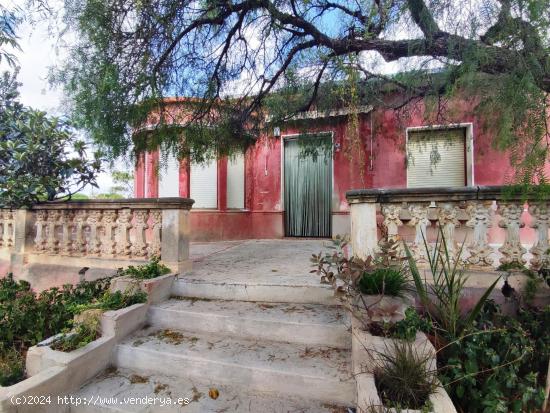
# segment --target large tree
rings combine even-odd
[[[46,16],[50,12],[46,0],[28,0],[25,7],[8,8],[0,3],[0,63],[12,70],[0,73],[0,207],[18,208],[45,201],[68,199],[88,185],[96,186],[97,175],[101,170],[101,160],[98,152],[91,160],[87,155],[88,148],[67,120],[48,116],[45,112],[33,109],[22,104],[19,99],[18,62],[15,52],[20,50],[17,32],[18,26],[23,20]]]
[[[403,100],[389,104],[399,110],[420,97],[444,98],[454,94],[478,94],[479,108],[500,115],[494,120],[498,146],[511,149],[529,178],[536,173],[547,156],[548,124],[548,95],[550,91],[550,9],[546,0],[341,0],[65,0],[67,25],[77,33],[77,43],[71,50],[69,62],[58,75],[72,100],[73,114],[98,142],[106,145],[114,156],[126,153],[132,145],[132,130],[141,127],[150,111],[162,111],[162,99],[167,96],[194,97],[192,112],[179,126],[186,128],[184,141],[168,125],[172,120],[166,115],[147,119],[148,129],[156,129],[154,143],[170,146],[181,155],[201,157],[204,152],[213,148],[222,153],[241,147],[257,134],[269,113],[271,124],[327,102],[331,104],[354,105],[364,98],[389,103],[379,96],[380,91],[397,90]],[[374,63],[398,62],[402,72],[392,75]]]
[[[64,120],[49,116],[44,112],[24,106],[19,101],[18,83],[16,79],[17,72],[13,73],[4,72],[0,77],[0,207],[18,208],[24,206],[29,206],[39,202],[68,199],[88,185],[97,187],[96,178],[101,169],[101,160],[97,152],[92,159],[88,154],[89,150],[86,145],[78,136],[73,128]]]

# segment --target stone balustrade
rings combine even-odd
[[[447,240],[449,252],[453,257],[463,245],[461,257],[472,269],[493,269],[496,265],[515,262],[537,270],[545,261],[550,263],[548,232],[550,221],[550,201],[534,200],[530,202],[504,195],[504,187],[489,187],[478,186],[461,188],[382,189],[354,190],[346,194],[351,207],[351,241],[354,254],[363,258],[378,251],[382,240],[405,241],[419,263],[427,263],[425,239],[432,245],[439,227]]]
[[[113,269],[142,263],[156,256],[177,273],[190,268],[189,253],[190,226],[188,214],[194,201],[184,198],[143,198],[118,200],[89,200],[43,203],[26,210],[0,210],[0,259],[4,263],[0,268],[22,274],[36,276],[39,267],[50,266],[49,271],[56,271],[54,267],[76,269],[84,268]]]

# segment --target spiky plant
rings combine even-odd
[[[420,351],[412,344],[408,342],[394,341],[387,351],[380,352],[377,357],[377,364],[374,370],[375,382],[379,393],[385,406],[406,409],[423,409],[429,402],[429,398],[436,390],[438,386],[436,371],[430,370],[431,353]]]
[[[386,267],[384,268],[378,268],[371,272],[365,272],[359,281],[358,286],[362,294],[375,295],[379,294],[391,296],[402,296],[408,290],[409,284],[409,277],[402,267]]]
[[[461,265],[462,245],[454,257],[452,256],[441,228],[431,253],[427,242],[424,238],[424,244],[426,249],[431,273],[433,277],[433,283],[428,283],[419,271],[414,258],[408,246],[404,243],[405,250],[411,273],[419,299],[431,318],[436,321],[443,333],[451,340],[460,338],[474,323],[497,283],[499,278],[494,281],[479,299],[472,309],[465,315],[460,305],[460,301],[464,291],[467,278]]]

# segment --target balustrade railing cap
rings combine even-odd
[[[471,187],[440,187],[418,188],[391,188],[351,190],[346,193],[346,198],[350,203],[359,202],[374,202],[379,203],[402,202],[442,201],[460,201],[473,200],[477,199],[478,191],[478,186]]]
[[[190,210],[195,200],[189,198],[171,197],[165,198],[140,198],[118,199],[98,199],[46,202],[34,205],[30,209],[37,210],[58,210],[99,209],[181,209]]]
[[[478,199],[481,200],[490,200],[501,199],[505,190],[505,187],[501,186],[479,186],[478,189]]]

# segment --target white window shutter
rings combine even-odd
[[[245,163],[243,153],[235,156],[231,156],[228,160],[227,167],[227,207],[231,209],[244,209],[245,172]]]
[[[179,162],[174,155],[171,154],[167,156],[166,164],[163,165],[163,160],[162,157],[160,161],[159,172],[159,197],[179,197]]]
[[[204,164],[191,163],[190,172],[190,195],[195,201],[193,208],[217,208],[217,161],[213,159]]]
[[[408,132],[407,153],[407,187],[411,188],[430,187],[458,187],[466,185],[465,153],[465,128],[454,128],[452,129],[412,131]]]

